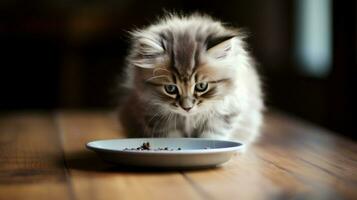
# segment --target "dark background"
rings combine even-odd
[[[298,15],[296,7],[298,1],[275,0],[225,1],[201,1],[195,0],[173,1],[158,0],[152,1],[115,0],[111,1],[57,1],[53,0],[35,1],[19,1],[1,0],[0,5],[0,108],[3,112],[23,110],[86,109],[114,108],[117,80],[123,65],[123,60],[128,47],[127,30],[149,24],[157,17],[164,14],[163,10],[190,13],[194,11],[204,12],[233,25],[246,28],[250,33],[248,40],[251,52],[260,64],[259,70],[263,77],[267,106],[285,111],[326,127],[356,140],[356,127],[354,123],[354,114],[356,110],[356,53],[357,42],[356,1],[342,1],[332,0],[331,9],[332,56],[331,69],[327,75],[321,77],[300,72],[301,64],[295,57],[297,29],[296,20]]]

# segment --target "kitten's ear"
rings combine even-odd
[[[211,57],[215,58],[216,59],[222,59],[227,57],[231,54],[234,49],[234,43],[237,39],[237,37],[235,36],[223,36],[225,37],[212,38],[208,39],[206,47],[207,49],[207,54]]]
[[[135,51],[135,55],[132,60],[132,63],[136,66],[143,68],[154,68],[157,63],[162,56],[164,52],[164,48],[162,45],[162,43],[154,38],[148,37],[140,37],[136,39],[137,41],[135,47],[134,46]]]

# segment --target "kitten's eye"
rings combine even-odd
[[[195,90],[199,92],[203,92],[207,90],[208,86],[208,83],[204,82],[199,82],[201,83],[197,83],[195,86]]]
[[[177,93],[177,89],[176,85],[175,85],[169,84],[171,85],[166,85],[164,86],[165,90],[168,94],[176,94]]]

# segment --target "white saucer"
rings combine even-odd
[[[129,139],[123,139],[101,140],[89,142],[86,146],[87,148],[96,152],[106,161],[125,166],[154,167],[187,168],[211,167],[219,165],[228,161],[236,153],[243,150],[244,146],[242,143],[234,141],[217,140],[197,138],[131,138]],[[150,150],[136,150],[145,142],[150,142]],[[165,148],[166,146],[168,150],[157,150],[160,148]]]

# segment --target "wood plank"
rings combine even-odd
[[[357,146],[355,142],[339,137],[335,134],[326,130],[287,116],[280,114],[273,114],[269,119],[268,123],[275,125],[266,130],[273,137],[280,138],[280,141],[276,145],[265,141],[265,145],[261,145],[262,148],[268,148],[268,151],[259,150],[260,157],[263,157],[271,162],[279,165],[290,171],[291,175],[296,176],[301,182],[309,187],[309,193],[315,196],[321,196],[321,199],[328,197],[353,199],[357,198],[357,191],[354,189],[357,188]]]
[[[100,139],[105,139],[123,137],[121,130],[114,115],[103,112],[90,112],[86,113],[80,112],[60,112],[57,117],[58,126],[61,130],[62,141],[65,153],[66,163],[68,167],[72,185],[76,199],[83,199],[87,200],[92,199],[205,199],[204,194],[200,194],[179,172],[142,171],[138,171],[120,168],[104,163],[93,153],[85,149],[84,146],[88,141]]]
[[[0,199],[35,199],[37,200],[44,199],[48,200],[50,196],[52,200],[61,199],[59,200],[71,199],[70,190],[67,184],[63,163],[64,163],[62,150],[58,140],[57,133],[54,123],[49,114],[34,114],[24,113],[22,114],[2,114],[0,117]]]
[[[188,179],[205,193],[213,199],[285,199],[289,198],[306,199],[356,199],[357,195],[356,187],[357,189],[357,145],[353,142],[338,137],[327,131],[280,114],[271,114],[267,114],[266,125],[263,130],[263,135],[259,142],[243,156],[238,156],[232,161],[218,170],[212,170],[208,172],[199,171],[185,173]]]
[[[353,142],[336,136],[328,131],[283,115],[270,113],[267,117],[266,123],[261,140],[243,155],[237,156],[230,162],[220,168],[200,171],[176,172],[142,171],[120,168],[104,163],[94,154],[84,149],[84,144],[90,140],[123,137],[123,132],[117,124],[115,116],[104,112],[65,112],[56,116],[55,123],[61,133],[60,138],[65,151],[66,163],[69,170],[68,179],[63,168],[63,153],[54,123],[50,116],[45,114],[28,114],[4,115],[0,116],[0,199],[64,199],[109,199],[113,198],[126,199],[144,198],[149,199],[167,198],[172,199],[278,199],[295,198],[304,199],[355,199],[357,195],[355,188],[357,188],[357,145]]]

